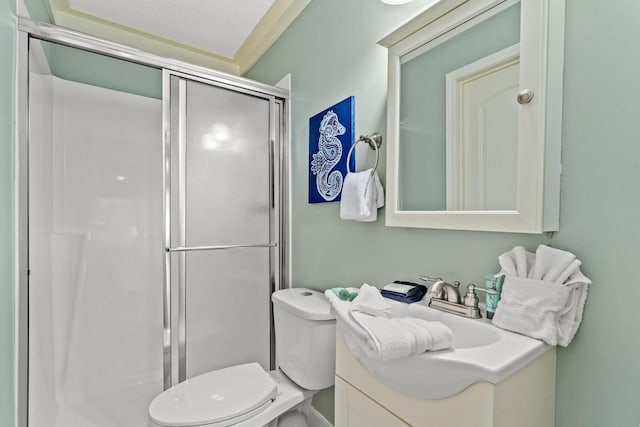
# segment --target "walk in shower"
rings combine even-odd
[[[48,25],[20,20],[19,166],[20,228],[19,332],[19,427],[117,427],[146,425],[148,403],[164,389],[199,373],[249,361],[259,362],[266,370],[275,367],[270,296],[273,290],[286,285],[285,198],[287,91],[158,57]]]

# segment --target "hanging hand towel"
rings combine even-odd
[[[365,198],[369,204],[369,209],[370,215],[364,218],[357,218],[356,221],[365,222],[372,222],[377,220],[377,210],[383,206],[384,206],[384,190],[381,183],[377,172],[373,172],[372,177],[369,181],[370,185],[367,187],[368,191],[371,191],[371,194],[365,192]]]
[[[365,171],[353,173],[349,172],[345,178],[343,185],[340,208],[340,218],[346,220],[354,220],[366,222],[376,221],[377,217],[377,208],[384,206],[384,191],[377,174],[372,168]]]

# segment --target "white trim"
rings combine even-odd
[[[122,26],[117,26],[106,21],[95,18],[89,15],[81,14],[72,9],[52,7],[53,20],[56,25],[127,45],[163,56],[171,57],[235,75],[239,75],[238,66],[230,59],[207,51],[142,32]],[[57,3],[52,2],[52,6]]]
[[[57,25],[65,27],[106,39],[111,40],[157,54],[171,57],[210,68],[236,75],[244,75],[262,56],[299,15],[312,0],[276,0],[268,11],[232,58],[186,44],[158,36],[83,13],[70,7],[68,0],[50,0],[52,14]]]
[[[561,18],[564,14],[564,0],[521,0],[520,61],[520,90],[527,88],[534,91],[535,97],[530,103],[521,106],[519,118],[518,183],[517,208],[513,211],[403,211],[399,209],[398,176],[400,65],[403,56],[409,54],[427,43],[433,46],[441,36],[448,37],[473,24],[471,20],[484,18],[482,14],[495,12],[516,4],[517,0],[468,0],[462,3],[457,0],[443,0],[436,5],[448,5],[452,7],[450,12],[442,15],[442,9],[428,9],[423,15],[423,21],[429,24],[405,37],[389,48],[388,76],[387,141],[387,173],[386,226],[533,233],[557,230],[559,212],[558,207],[560,138],[562,103],[562,95],[551,94],[552,98],[547,99],[547,91],[551,88],[561,93],[564,40]],[[553,129],[546,130],[546,118],[553,120]],[[546,207],[543,202],[549,198],[553,206]],[[548,70],[548,61],[554,66]],[[545,184],[550,191],[545,194]],[[549,23],[554,24],[550,32]],[[547,86],[548,80],[554,86]]]
[[[449,12],[460,5],[467,2],[469,0],[439,0],[431,5],[421,13],[404,24],[394,31],[378,41],[378,44],[388,48],[398,43],[406,38]]]
[[[392,48],[393,50],[398,49],[398,53],[401,57],[401,64],[409,61],[429,50],[447,41],[469,29],[498,14],[519,2],[519,0],[477,0],[468,2],[469,4],[454,10],[449,14],[426,27]]]
[[[238,68],[239,75],[244,75],[266,52],[298,17],[306,7],[310,4],[311,0],[277,0],[265,16],[243,44],[233,58],[233,62]]]

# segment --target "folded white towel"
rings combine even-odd
[[[379,293],[376,288],[365,284],[361,289],[359,295],[352,303],[341,300],[330,290],[325,292],[339,320],[338,325],[351,352],[357,357],[365,356],[375,360],[387,361],[394,360],[418,354],[431,350],[439,350],[453,347],[453,335],[450,329],[440,322],[430,322],[416,318],[388,318],[389,304]]]
[[[348,173],[343,184],[340,208],[340,215],[341,219],[368,222],[376,221],[377,217],[377,209],[384,205],[384,191],[377,174],[372,168],[362,172]]]
[[[366,333],[366,344],[363,348],[365,354],[370,358],[375,360],[386,361],[396,360],[430,351],[452,348],[453,342],[453,334],[447,326],[440,322],[431,322],[417,318],[390,318],[375,316],[359,312],[353,309],[351,315],[353,319]]]
[[[500,328],[523,334],[535,338],[540,339],[551,345],[558,345],[558,334],[559,312],[566,307],[571,291],[568,287],[549,282],[526,278],[510,276],[506,276],[502,289],[501,298],[491,322]]]
[[[567,269],[576,258],[574,254],[570,252],[554,248],[544,245],[539,245],[536,251],[535,265],[533,277],[531,278],[552,282],[558,282],[558,279],[563,272]],[[526,277],[519,274],[517,275],[521,277]]]
[[[592,283],[590,279],[585,276],[578,268],[568,279],[564,285],[569,288],[571,292],[564,309],[560,311],[558,322],[558,344],[565,347],[569,345],[573,339],[581,323],[582,319],[585,302],[587,297],[588,285]]]
[[[366,283],[363,283],[359,290],[358,295],[353,301],[352,307],[362,312],[374,315],[384,316],[388,316],[390,312],[390,304],[387,299],[382,296],[377,288]]]
[[[500,273],[506,276],[501,298],[492,321],[496,326],[543,340],[549,344],[567,346],[573,339],[580,325],[587,296],[588,285],[592,283],[580,270],[581,262],[570,252],[543,245],[539,245],[535,254],[528,252],[523,256],[524,247],[517,247],[499,256]],[[526,276],[523,265],[526,258]]]
[[[575,259],[569,264],[563,272],[559,275],[555,281],[557,283],[566,285],[569,280],[569,278],[579,271],[579,267],[580,267],[582,263],[579,259]]]
[[[587,296],[588,285],[592,283],[578,268],[565,284],[526,278],[506,276],[502,291],[501,298],[492,321],[498,327],[542,340],[551,345],[568,346],[573,339],[580,325]]]

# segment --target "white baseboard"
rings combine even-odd
[[[333,427],[333,425],[318,411],[315,408],[311,407],[309,411],[308,417],[309,425],[311,427]]]

